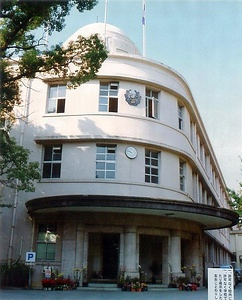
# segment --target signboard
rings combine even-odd
[[[208,300],[234,300],[234,273],[233,269],[213,268],[208,268]]]
[[[45,269],[45,278],[51,278],[51,270],[49,269]]]
[[[35,263],[36,259],[36,252],[26,252],[26,263]]]

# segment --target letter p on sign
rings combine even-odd
[[[36,259],[36,252],[26,252],[26,262],[29,263],[34,263]]]

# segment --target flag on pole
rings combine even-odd
[[[145,0],[143,0],[143,4],[141,5],[143,5],[142,18],[143,38],[143,57],[147,56],[146,55],[146,31],[145,33],[146,29],[146,9]]]
[[[143,5],[142,20],[142,25],[145,26],[145,25],[146,19],[145,21],[146,14],[145,16],[146,13],[145,0],[143,0]]]

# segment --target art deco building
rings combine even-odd
[[[41,167],[42,179],[36,185],[35,193],[17,193],[17,203],[15,228],[11,243],[9,236],[12,219],[12,209],[4,213],[5,221],[1,229],[6,248],[0,253],[3,261],[11,251],[13,259],[17,257],[21,246],[23,261],[26,251],[36,251],[36,262],[33,281],[34,286],[40,285],[43,267],[48,266],[72,277],[75,269],[86,269],[88,281],[117,281],[120,270],[133,277],[138,276],[140,271],[149,281],[154,274],[159,283],[168,284],[170,280],[183,275],[191,276],[189,268],[194,267],[197,276],[203,277],[201,282],[206,282],[207,268],[230,262],[230,227],[237,223],[237,214],[230,210],[223,177],[188,84],[181,75],[166,65],[143,57],[132,41],[120,30],[114,26],[97,23],[80,28],[69,40],[73,40],[79,35],[87,36],[95,32],[106,40],[109,56],[102,66],[96,78],[74,89],[68,89],[65,82],[58,78],[47,78],[29,80],[22,88],[25,110],[28,120],[14,129],[13,133],[31,153],[31,160],[38,161]],[[152,265],[158,270],[152,275]]]

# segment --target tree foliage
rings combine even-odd
[[[51,34],[56,31],[60,32],[65,26],[65,18],[69,14],[71,9],[75,6],[81,13],[85,10],[90,10],[97,4],[97,0],[42,0],[34,1],[8,0],[6,1],[1,1],[1,6],[0,15],[1,19],[0,52],[0,76],[1,80],[0,103],[0,126],[2,121],[6,122],[11,127],[16,118],[13,108],[21,104],[20,83],[22,79],[29,78],[34,78],[43,76],[51,78],[59,78],[67,83],[69,88],[74,88],[81,84],[95,77],[102,63],[107,57],[107,52],[104,43],[99,39],[97,35],[93,35],[87,38],[81,36],[64,47],[57,45],[53,46],[47,50],[45,33]],[[33,181],[39,178],[38,167],[37,163],[28,162],[29,156],[29,151],[17,145],[14,139],[8,137],[5,130],[0,130],[1,143],[0,156],[0,174],[1,182],[10,187],[14,187],[19,190],[34,191]],[[39,28],[43,28],[43,35],[39,37],[32,33]]]
[[[0,110],[0,118],[14,120],[13,107],[21,102],[18,82],[23,78],[33,78],[42,74],[50,76],[57,76],[66,80],[69,87],[74,87],[91,79],[94,78],[102,63],[106,59],[107,55],[105,45],[99,39],[97,35],[93,35],[88,38],[79,36],[77,40],[72,42],[64,48],[59,45],[52,46],[51,50],[45,49],[45,36],[37,37],[33,34],[33,31],[43,26],[50,36],[54,31],[61,31],[65,25],[65,19],[74,5],[80,12],[91,9],[97,4],[97,0],[90,0],[32,1],[11,0],[7,1],[3,1],[0,13],[1,21],[1,28],[0,46],[1,60],[0,69],[2,82]]]
[[[0,149],[1,153],[0,166],[0,183],[5,186],[12,188],[16,188],[18,190],[22,190],[28,192],[34,191],[34,181],[40,179],[40,176],[37,162],[29,162],[29,150],[25,149],[21,146],[17,145],[16,141],[10,137],[2,131],[0,137]]]

